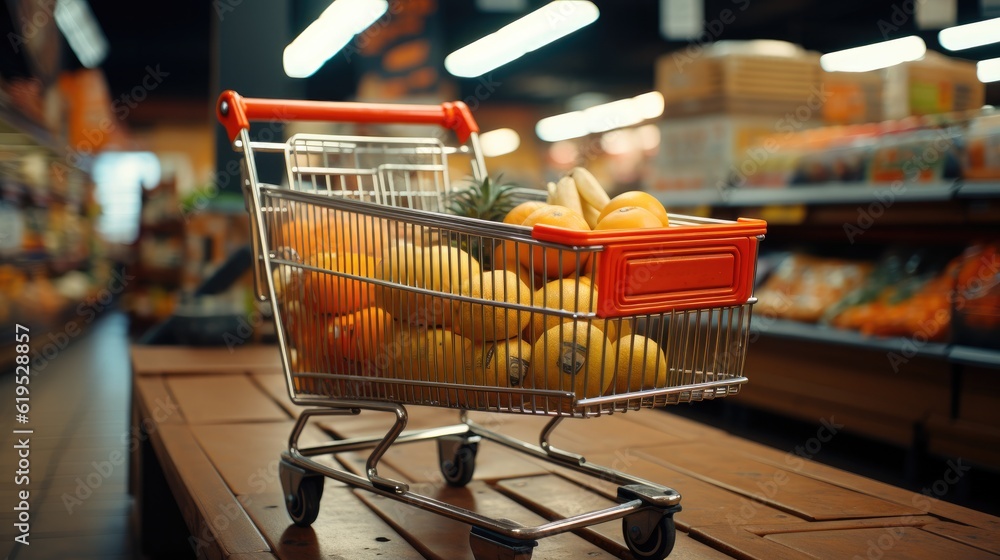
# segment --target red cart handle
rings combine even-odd
[[[471,134],[479,132],[479,128],[466,104],[460,101],[446,102],[439,105],[418,105],[288,100],[244,98],[234,91],[228,90],[221,93],[217,106],[217,117],[226,129],[231,141],[235,141],[241,129],[249,129],[250,121],[272,120],[287,121],[317,121],[371,123],[421,124],[437,125],[454,130],[460,142],[465,143]]]

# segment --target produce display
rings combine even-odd
[[[398,227],[389,220],[348,218],[333,210],[300,214],[268,228],[280,253],[302,266],[276,265],[273,285],[282,297],[281,313],[295,371],[370,376],[420,382],[403,385],[381,382],[376,389],[403,400],[438,401],[461,406],[515,408],[523,405],[504,388],[574,391],[579,399],[667,386],[667,356],[652,333],[640,333],[634,320],[606,320],[579,315],[596,311],[599,295],[591,278],[593,266],[587,254],[468,235],[453,238],[442,230],[425,230],[419,226]],[[490,178],[450,194],[446,208],[452,213],[525,227],[543,224],[585,231],[667,227],[668,213],[655,198],[643,192],[628,192],[611,199],[589,171],[579,167],[549,186],[547,201],[518,201],[511,186]],[[328,380],[297,378],[300,390],[324,394]],[[493,393],[463,391],[464,384],[497,388]]]
[[[757,314],[820,324],[856,331],[866,335],[905,337],[928,341],[995,347],[1000,339],[1000,243],[975,244],[949,261],[928,256],[922,251],[893,249],[875,263],[817,257],[795,252],[783,260],[758,290]]]

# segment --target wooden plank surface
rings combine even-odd
[[[272,372],[253,372],[250,377],[253,382],[257,385],[286,411],[292,417],[296,419],[304,408],[293,403],[290,399],[285,376],[279,372],[276,374]]]
[[[294,425],[293,421],[233,424],[218,424],[192,425],[191,429],[205,453],[234,494],[247,496],[264,494],[281,493],[278,464],[281,452],[287,449],[289,436]],[[315,426],[307,425],[299,441],[302,447],[327,443],[331,439]],[[317,458],[319,462],[332,463],[331,458]],[[340,484],[328,480],[328,485]]]
[[[923,530],[951,539],[976,548],[1000,555],[1000,533],[975,527],[938,521],[923,526]]]
[[[268,551],[269,547],[234,495],[228,488],[212,464],[204,454],[187,425],[163,425],[151,438],[167,480],[193,538],[196,550],[211,558],[214,551],[224,557],[229,554]]]
[[[286,420],[290,417],[281,407],[249,379],[247,375],[229,375],[173,376],[167,378],[166,385],[176,400],[187,421],[192,424],[235,422],[273,421]]]
[[[617,502],[587,490],[571,482],[553,475],[504,480],[497,484],[497,489],[549,519],[559,519],[589,512],[598,511],[615,505]],[[582,537],[619,557],[627,557],[628,551],[623,536],[621,519],[587,527],[577,532]],[[677,531],[675,547],[669,558],[673,560],[706,560],[721,559],[730,557],[690,538],[687,534]]]
[[[161,376],[145,376],[143,377],[134,377],[133,382],[135,386],[135,397],[142,413],[141,418],[136,418],[134,422],[146,424],[147,428],[150,424],[171,423],[183,423],[184,419],[174,398],[167,387],[165,378]]]
[[[468,538],[470,529],[468,525],[373,494],[359,492],[358,496],[401,534],[428,559],[439,560],[473,560]],[[498,519],[510,519],[525,525],[541,525],[545,520],[481,482],[474,482],[464,488],[454,488],[429,484],[414,485],[410,490]],[[562,534],[540,540],[532,556],[533,560],[584,558],[597,560],[617,557],[573,534]]]
[[[251,371],[280,371],[280,353],[276,346],[248,345],[229,351],[227,349],[171,346],[133,345],[130,350],[134,375],[163,374],[177,375],[182,374],[231,373],[243,373]]]
[[[810,520],[818,520],[886,516],[919,515],[925,513],[916,508],[884,500],[801,475],[789,467],[781,467],[756,461],[736,451],[712,444],[693,443],[635,450],[635,454],[753,499]]]
[[[924,558],[952,558],[966,560],[996,560],[999,556],[971,547],[957,543],[914,527],[855,529],[809,533],[800,532],[768,535],[765,539],[821,560],[839,560],[859,557],[878,557],[882,560]]]
[[[333,486],[331,480],[327,480],[322,499],[319,516],[314,524],[308,528],[297,527],[290,521],[280,492],[253,496],[243,500],[249,514],[261,531],[278,557],[284,560],[380,559],[391,560],[415,560],[425,558],[356,497],[354,491],[343,486]]]

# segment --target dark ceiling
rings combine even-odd
[[[148,65],[172,73],[149,97],[143,112],[135,114],[139,121],[154,122],[166,108],[173,114],[204,119],[212,103],[211,78],[213,71],[213,28],[219,19],[218,8],[266,0],[174,0],[170,2],[125,3],[120,0],[89,0],[93,10],[110,42],[110,53],[103,66],[113,98],[129,91],[144,77]],[[652,0],[595,0],[603,13],[596,23],[493,72],[495,80],[505,83],[493,99],[497,102],[520,101],[559,103],[573,94],[595,90],[613,95],[632,95],[652,89],[654,60],[662,54],[688,46],[688,42],[668,42],[659,35],[659,2]],[[883,40],[884,23],[897,24],[898,29],[888,29],[888,39],[918,33],[931,49],[940,50],[935,31],[917,31],[912,17],[900,17],[915,0],[704,0],[706,21],[715,19],[727,8],[736,16],[714,39],[780,39],[798,43],[809,49],[826,52]],[[502,26],[522,14],[479,12],[471,0],[440,0],[443,52],[450,52]],[[337,57],[312,78],[305,89],[309,97],[334,99],[348,96],[356,84],[355,69]],[[328,2],[322,0],[291,0],[293,30],[275,30],[294,37]],[[958,0],[959,24],[980,19],[979,0]],[[959,52],[962,57],[976,60],[1000,56],[1000,45]],[[461,80],[464,96],[478,84],[473,80]],[[991,86],[987,99],[997,103],[999,90]],[[545,3],[539,0],[528,0],[532,8]],[[66,49],[65,57],[72,61],[74,56]]]

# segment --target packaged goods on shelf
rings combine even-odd
[[[777,160],[792,156],[790,152],[780,152],[776,149],[777,141],[765,143],[763,139],[793,137],[796,130],[817,124],[817,121],[795,122],[765,117],[716,115],[664,120],[660,125],[660,146],[656,159],[657,174],[654,183],[654,190],[679,190],[703,188],[718,188],[740,184],[749,176],[759,179],[771,169],[784,167]]]
[[[831,124],[855,124],[924,115],[930,115],[977,110],[983,105],[985,97],[985,85],[977,79],[975,63],[950,57],[928,51],[923,58],[880,70],[865,72],[822,72],[821,79],[825,102],[822,111],[824,120]]]
[[[857,124],[882,121],[883,111],[883,70],[865,72],[821,72],[822,88],[825,98],[822,110],[823,120],[830,124]]]
[[[815,257],[802,254],[792,254],[782,262],[756,292],[758,301],[755,313],[776,317],[807,322],[817,322],[828,309],[865,282],[871,273],[873,266],[867,262]]]
[[[816,113],[814,118],[818,118],[822,103],[819,55],[792,44],[778,41],[721,41],[708,46],[693,45],[662,56],[657,60],[655,72],[656,88],[665,96],[664,116],[669,117],[716,114],[768,115],[777,118],[800,111],[804,105]]]
[[[965,156],[963,160],[963,177],[970,180],[995,179],[1000,179],[1000,113],[990,112],[979,116],[970,123],[966,137],[966,144]]]
[[[986,346],[996,348],[1000,345],[1000,242],[984,245],[975,245],[966,250],[958,259],[958,267],[954,305],[954,342],[966,344]]]
[[[855,330],[868,335],[883,336],[920,337],[928,341],[944,342],[949,339],[951,320],[951,301],[955,286],[956,259],[946,267],[937,266],[934,261],[923,256],[921,252],[904,252],[892,251],[881,259],[864,285],[846,296],[826,313],[824,321],[835,327]]]
[[[928,115],[976,110],[983,106],[985,97],[985,86],[977,77],[976,63],[949,57],[929,51],[921,59],[892,66],[884,70],[883,103],[883,119],[898,119],[915,115]]]

